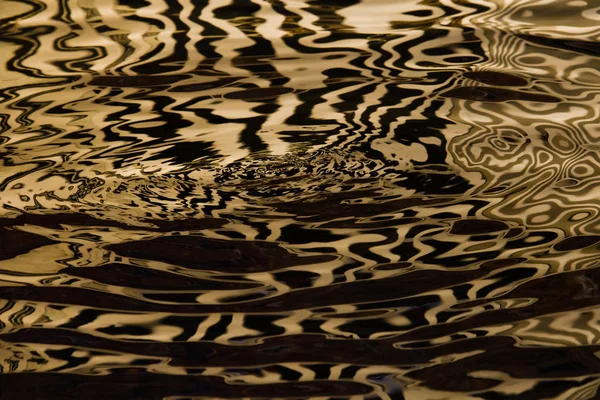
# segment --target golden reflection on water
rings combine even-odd
[[[600,172],[600,2],[592,1],[522,0],[359,1],[255,0],[166,1],[64,0],[0,1],[0,359],[0,394],[9,399],[43,398],[184,399],[253,398],[370,399],[593,399],[600,383],[598,299],[600,231],[597,183]]]

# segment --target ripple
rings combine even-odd
[[[413,399],[438,398],[593,398],[600,384],[598,359],[600,302],[598,181],[600,122],[599,26],[597,9],[589,2],[494,1],[396,2],[241,2],[227,3],[153,0],[148,2],[54,2],[9,0],[0,3],[0,389],[4,398],[224,399],[228,398]]]

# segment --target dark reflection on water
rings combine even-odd
[[[600,384],[600,195],[600,2],[572,0],[311,1],[303,0],[119,1],[115,0],[3,0],[0,11],[0,399],[279,399],[593,399]]]

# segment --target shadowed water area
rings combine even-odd
[[[0,400],[69,399],[152,400],[266,399],[360,400],[593,399],[600,397],[600,203],[600,145],[600,0],[136,0],[0,0]]]

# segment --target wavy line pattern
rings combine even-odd
[[[600,263],[600,203],[597,190],[600,165],[600,2],[569,0],[325,0],[212,0],[198,3],[190,0],[5,0],[0,3],[0,393],[1,399],[292,399],[597,399],[600,382]]]

